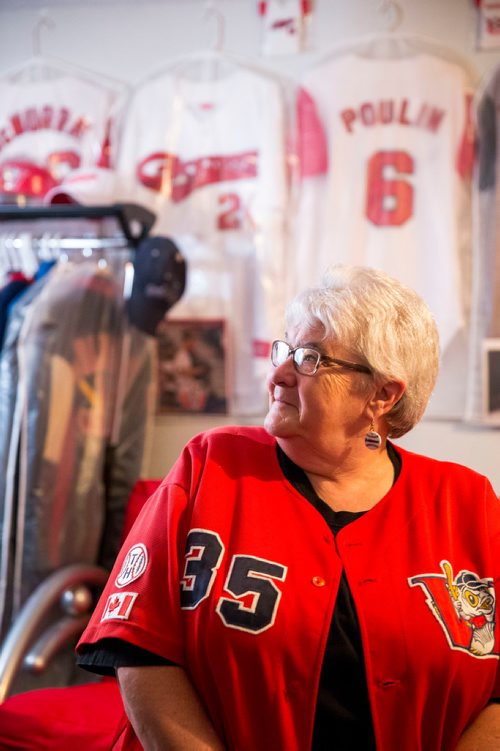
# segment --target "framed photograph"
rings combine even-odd
[[[500,425],[500,338],[490,338],[484,340],[483,345],[483,416],[484,420],[492,424]]]
[[[158,346],[158,390],[157,413],[181,412],[186,413],[227,413],[225,327],[223,319],[209,320],[172,320],[166,319],[160,326],[157,332]]]

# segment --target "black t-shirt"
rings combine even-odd
[[[345,573],[343,570],[325,651],[320,679],[315,718],[312,749],[318,751],[335,748],[335,751],[355,750],[370,751],[376,749],[370,708],[361,640],[356,612]],[[320,512],[335,536],[341,529],[367,512],[334,511],[317,495],[305,472],[291,461],[278,447],[278,455],[282,469],[289,482]],[[392,445],[388,443],[388,454],[394,468],[394,483],[400,473],[401,460]]]
[[[374,751],[376,747],[369,703],[363,652],[357,616],[345,573],[342,572],[339,588],[326,647],[320,679],[313,736],[312,751],[325,751],[333,748],[337,751]],[[81,667],[103,675],[113,675],[117,667],[175,664],[155,654],[119,639],[108,638],[91,645],[84,645],[77,661]],[[288,458],[281,449],[277,447],[279,462],[287,480],[321,513],[334,535],[343,527],[367,512],[333,511],[316,493],[304,471]],[[401,458],[392,445],[388,443],[388,454],[394,468],[394,483],[398,477],[401,467]]]

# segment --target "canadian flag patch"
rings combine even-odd
[[[138,595],[138,593],[128,592],[121,592],[112,594],[108,597],[101,620],[102,621],[114,619],[128,619],[134,602]]]

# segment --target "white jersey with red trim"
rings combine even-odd
[[[398,58],[368,58],[348,53],[311,68],[302,83],[315,102],[326,132],[329,163],[322,175],[304,181],[302,203],[297,228],[298,240],[297,287],[317,282],[327,265],[338,262],[372,266],[384,270],[415,289],[428,303],[436,319],[444,349],[464,322],[463,242],[469,240],[468,181],[463,179],[469,174],[472,155],[472,134],[469,122],[470,85],[468,72],[456,63],[427,54]]]
[[[261,428],[219,428],[193,438],[174,467],[144,507],[126,541],[80,645],[113,636],[149,650],[186,668],[223,742],[230,751],[265,749],[305,751],[311,747],[319,678],[342,569],[346,574],[359,620],[377,748],[396,749],[405,738],[405,751],[453,751],[462,731],[492,697],[500,697],[499,648],[497,598],[500,569],[500,503],[486,478],[458,465],[436,461],[399,449],[403,468],[394,486],[379,504],[334,536],[322,516],[285,478],[279,464],[275,440]],[[130,729],[121,749],[137,748]]]
[[[129,185],[134,185],[134,198],[153,210],[158,218],[155,230],[174,239],[186,258],[188,266],[187,287],[182,299],[169,314],[171,318],[228,318],[232,356],[232,409],[238,412],[262,411],[264,404],[262,362],[266,370],[270,341],[282,331],[284,226],[288,195],[286,165],[286,109],[283,91],[276,80],[247,69],[234,67],[226,77],[203,82],[189,80],[174,69],[163,73],[137,88],[125,114],[116,163],[117,170]]]
[[[0,78],[0,202],[15,203],[17,196],[23,196],[27,201],[40,203],[49,190],[60,184],[66,176],[78,167],[107,166],[107,153],[111,112],[117,96],[116,92],[73,76],[65,75],[57,78],[27,83],[13,82]]]

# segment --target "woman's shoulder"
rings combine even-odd
[[[261,426],[248,426],[228,425],[214,428],[198,433],[187,443],[181,455],[166,479],[167,484],[176,484],[186,487],[196,484],[204,477],[219,477],[221,470],[224,475],[235,479],[250,475],[259,477],[279,472],[275,438],[271,436]]]
[[[393,444],[394,448],[401,458],[403,468],[405,472],[423,480],[436,481],[440,482],[447,481],[453,483],[480,486],[490,485],[490,482],[486,476],[468,466],[449,460],[432,457],[407,450]]]
[[[269,435],[262,426],[256,426],[227,425],[208,429],[193,436],[184,447],[181,457],[190,461],[204,465],[208,462],[214,461],[219,464],[226,466],[231,462],[241,464],[261,460],[272,452],[276,452],[276,443],[275,438]]]
[[[225,425],[212,428],[199,433],[192,438],[188,445],[199,446],[216,446],[221,444],[228,445],[241,446],[246,443],[249,445],[254,444],[258,445],[271,446],[275,446],[275,439],[267,433],[262,426],[254,425],[243,426],[241,425]]]

